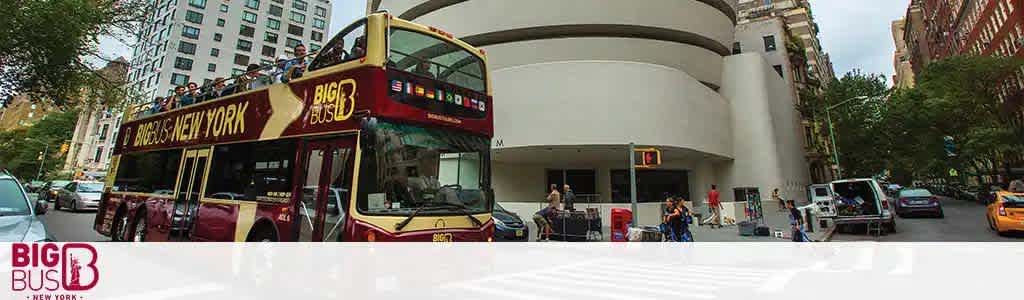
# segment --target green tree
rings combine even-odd
[[[820,97],[821,101],[804,110],[816,112],[817,118],[824,119],[824,109],[837,104],[830,112],[836,139],[836,144],[844,177],[871,177],[885,170],[888,159],[888,143],[884,136],[883,119],[885,112],[885,102],[888,96],[888,90],[884,76],[876,74],[865,74],[856,69],[828,85]]]
[[[87,60],[113,60],[100,54],[98,47],[100,37],[116,37],[133,36],[144,23],[146,8],[152,6],[145,0],[0,0],[0,98],[16,94],[26,94],[35,99],[46,99],[60,106],[70,99],[101,99],[105,101],[119,101],[126,96],[118,84],[95,73]]]
[[[0,167],[6,169],[22,180],[34,180],[40,170],[40,153],[45,151],[42,174],[49,174],[62,167],[64,154],[59,153],[61,143],[70,140],[74,129],[78,114],[75,109],[50,114],[30,127],[6,132],[0,132]]]

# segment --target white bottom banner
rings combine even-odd
[[[520,243],[430,244],[423,243],[369,244],[362,243],[328,244],[284,243],[269,244],[193,243],[114,244],[48,243],[44,244],[6,244],[3,277],[11,299],[344,299],[756,299],[930,299],[980,299],[987,296],[1017,298],[1016,286],[1024,269],[1024,248],[1021,244],[983,243],[793,243],[623,243]]]

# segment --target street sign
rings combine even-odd
[[[957,177],[959,175],[957,170],[954,168],[950,168],[949,171],[949,176],[953,177]]]

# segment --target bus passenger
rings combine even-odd
[[[431,69],[431,64],[429,61],[425,60],[421,60],[417,65],[413,73],[426,77],[433,79],[435,78],[430,69]]]
[[[163,98],[161,97],[156,97],[152,102],[150,106],[149,113],[151,114],[155,114],[160,112],[161,110]]]
[[[287,70],[287,66],[289,61],[287,57],[282,54],[277,58],[275,66],[271,71],[272,83],[274,84],[281,83],[285,82],[284,77]]]
[[[226,88],[226,80],[222,77],[216,77],[213,82],[213,88],[209,92],[208,99],[215,99],[229,94]]]
[[[240,92],[248,91],[257,89],[264,86],[263,80],[260,73],[260,66],[256,64],[250,64],[247,68],[247,72],[238,78],[235,82],[237,91]]]
[[[351,58],[359,58],[365,56],[366,52],[366,36],[365,35],[356,38],[353,46],[350,52]]]
[[[175,97],[173,96],[169,96],[162,99],[160,110],[161,112],[165,112],[174,109],[177,101]]]
[[[285,67],[286,73],[284,77],[283,82],[287,82],[292,79],[301,77],[307,65],[308,59],[306,51],[306,47],[302,44],[298,44],[293,48],[293,52],[294,58],[288,62]]]

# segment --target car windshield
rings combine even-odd
[[[29,203],[26,197],[23,193],[21,189],[15,181],[11,179],[0,179],[0,216],[21,215],[26,215],[30,213]]]
[[[1007,194],[1002,197],[1004,203],[1011,203],[1024,204],[1024,194]]]
[[[60,180],[58,181],[54,181],[50,183],[49,187],[54,188],[60,188],[65,186],[71,182],[69,181],[64,180]]]
[[[900,191],[899,197],[930,197],[934,195],[927,190],[923,189],[909,189],[911,190],[906,190]]]
[[[363,154],[357,207],[362,211],[372,214],[405,215],[421,210],[420,214],[449,214],[466,212],[481,213],[489,211],[491,207],[487,194],[489,183],[489,138],[451,131],[381,122],[373,131],[373,136],[365,141]]]
[[[77,192],[86,193],[98,193],[103,191],[104,185],[103,183],[100,183],[96,182],[98,183],[79,183],[77,190]]]

